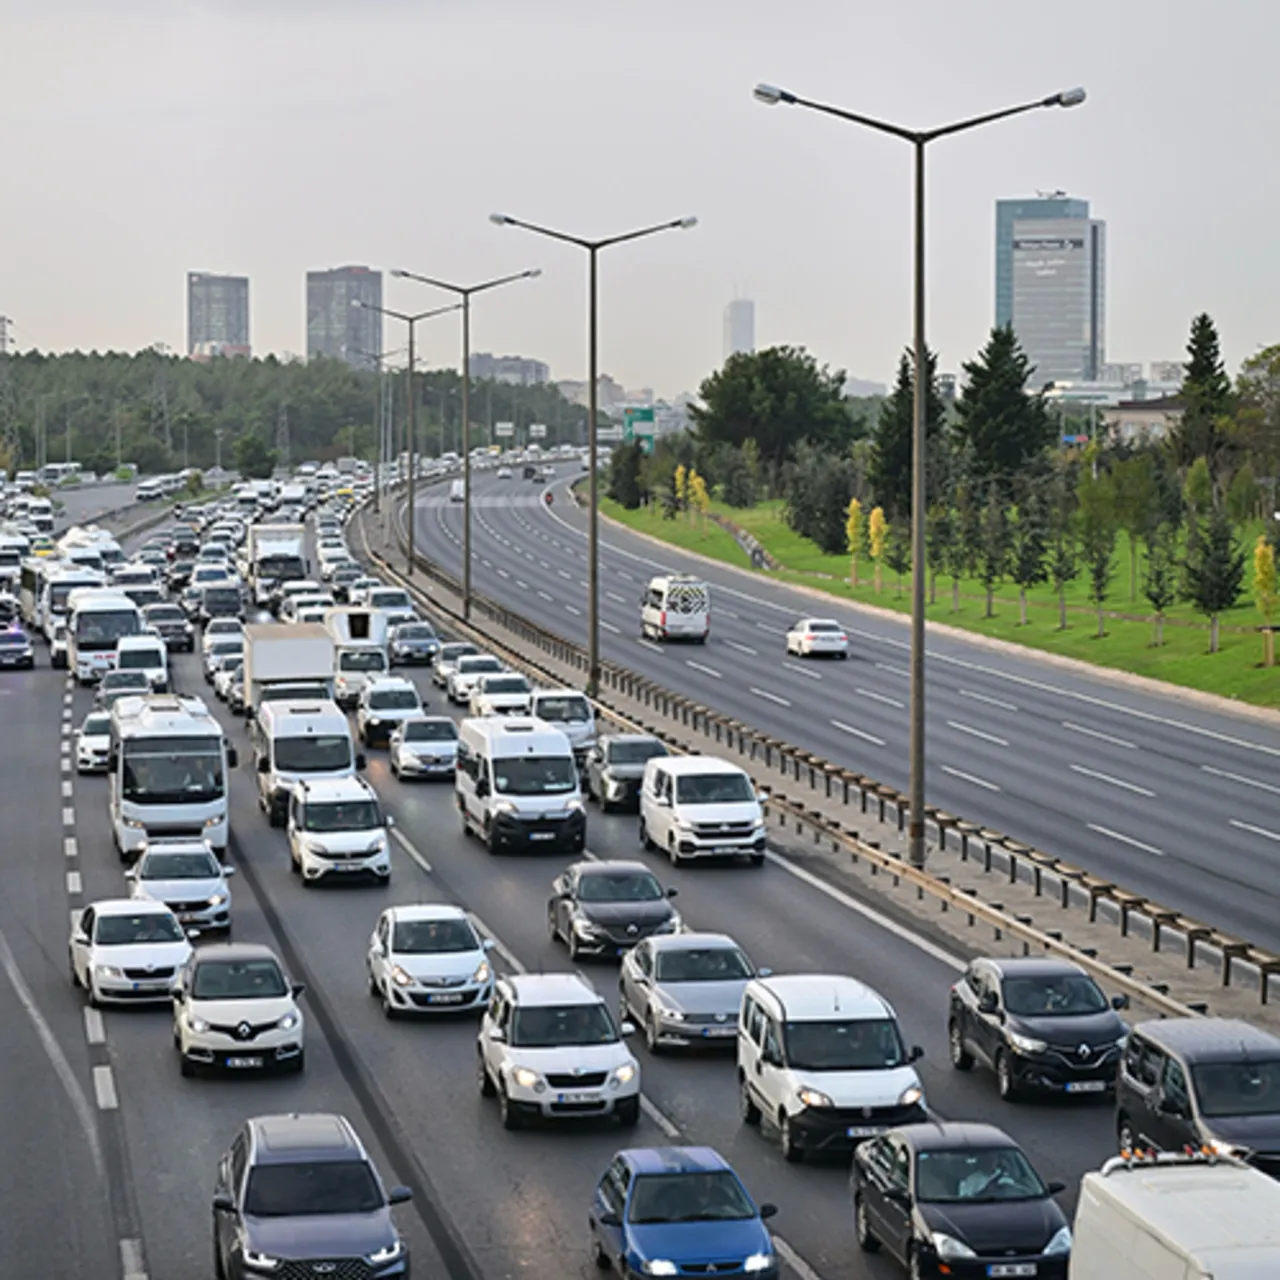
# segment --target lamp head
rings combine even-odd
[[[525,278],[536,278],[542,275],[542,268],[533,268],[524,273]]]
[[[1050,104],[1067,108],[1081,105],[1086,99],[1086,90],[1082,87],[1077,87],[1058,93],[1050,100]]]
[[[489,220],[496,225],[502,226],[511,224],[513,220],[507,215],[499,213],[490,213]]]
[[[753,96],[761,103],[772,106],[782,103],[791,104],[795,101],[794,95],[776,86],[761,82],[757,84],[753,91]]]
[[[695,216],[687,216],[679,220],[676,225],[680,229],[691,229],[697,226],[699,219]]]
[[[406,278],[409,274],[406,270],[397,268],[390,271],[390,275],[395,278]]]

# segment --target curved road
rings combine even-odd
[[[949,636],[931,635],[928,648],[928,800],[944,810],[994,828],[1266,947],[1280,948],[1280,727],[1200,708],[1170,695],[1154,695]],[[760,729],[901,789],[907,787],[907,623],[834,600],[822,601],[759,575],[748,578],[604,524],[601,539],[601,648],[604,656]],[[547,508],[540,485],[478,473],[473,506],[473,586],[568,638],[585,643],[586,577],[585,514],[569,500],[566,474],[551,485],[556,501]],[[664,569],[701,574],[713,587],[712,636],[704,647],[660,646],[638,638],[639,597],[647,578]],[[831,665],[786,657],[783,636],[792,620],[812,613],[841,619],[852,637],[850,661]],[[462,508],[430,489],[416,512],[418,548],[456,574],[460,571]]]

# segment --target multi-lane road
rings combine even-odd
[[[928,647],[928,800],[944,810],[983,823],[1259,944],[1280,950],[1280,726],[1197,706],[1177,693],[1156,694],[949,635],[931,634]],[[907,787],[907,632],[905,620],[734,572],[607,525],[602,530],[601,648],[604,656],[760,729],[901,789]],[[477,473],[473,501],[473,587],[573,640],[586,638],[586,516],[567,498],[568,474],[550,486],[556,501],[548,508],[541,485]],[[639,638],[639,596],[648,577],[664,569],[697,572],[713,585],[712,635],[705,647],[661,646]],[[462,509],[437,488],[423,496],[417,514],[417,546],[453,573],[461,568]],[[786,657],[783,636],[793,619],[814,614],[841,619],[853,645],[847,663],[822,664]]]
[[[647,1105],[635,1133],[591,1127],[506,1133],[476,1087],[474,1019],[389,1024],[368,994],[362,959],[378,911],[389,903],[447,899],[469,907],[497,941],[500,969],[568,969],[564,948],[549,942],[545,922],[546,893],[563,857],[495,858],[461,835],[450,786],[397,784],[382,753],[372,752],[367,774],[397,819],[391,887],[304,890],[289,870],[285,839],[258,812],[243,727],[219,710],[242,759],[231,783],[236,938],[276,946],[306,990],[310,1018],[306,1075],[272,1080],[183,1079],[172,1054],[168,1010],[129,1009],[93,1015],[67,980],[68,911],[125,889],[106,818],[106,782],[72,774],[67,747],[92,698],[43,664],[32,673],[6,673],[0,691],[7,732],[0,739],[0,775],[6,782],[4,892],[0,897],[0,999],[8,1120],[0,1129],[0,1252],[6,1274],[92,1275],[201,1280],[210,1275],[210,1203],[216,1160],[246,1115],[286,1110],[337,1110],[353,1119],[389,1180],[409,1182],[419,1194],[399,1216],[424,1275],[561,1279],[594,1273],[585,1237],[586,1204],[595,1178],[617,1145],[686,1141],[713,1144],[733,1161],[758,1199],[775,1201],[789,1275],[803,1279],[895,1276],[892,1263],[858,1256],[851,1237],[846,1177],[840,1165],[785,1165],[775,1141],[739,1123],[731,1058],[650,1056],[637,1044]],[[772,861],[762,869],[673,869],[651,858],[655,873],[680,889],[680,909],[691,926],[731,931],[760,963],[776,970],[852,972],[894,1001],[908,1039],[925,1047],[922,1073],[931,1107],[941,1116],[994,1120],[1021,1140],[1045,1177],[1075,1183],[1113,1150],[1111,1110],[1105,1105],[1003,1105],[988,1073],[960,1075],[946,1065],[946,992],[962,961],[940,939],[882,928],[855,904]],[[639,856],[635,818],[590,813],[588,848],[598,856]],[[207,694],[194,658],[178,657],[174,667],[181,690]],[[585,970],[612,1002],[617,968],[600,963]],[[433,710],[443,701],[425,677],[417,678]]]

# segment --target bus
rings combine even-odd
[[[220,857],[226,853],[229,835],[228,808],[228,770],[237,766],[237,755],[202,699],[167,694],[119,698],[112,708],[108,770],[108,803],[115,845],[123,861],[133,861],[150,838],[196,838],[208,840]]]
[[[80,684],[95,682],[113,667],[117,641],[122,637],[140,634],[143,628],[140,608],[130,598],[110,588],[81,588],[72,591],[68,598],[68,667]]]
[[[33,556],[23,561],[20,572],[20,605],[23,618],[27,625],[51,639],[56,623],[67,621],[69,595],[75,589],[105,586],[105,575],[99,571],[74,565],[62,560]]]

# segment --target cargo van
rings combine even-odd
[[[643,845],[667,854],[674,866],[694,857],[746,856],[754,867],[763,864],[766,848],[766,832],[762,798],[741,766],[711,756],[658,756],[646,762],[640,794],[640,838]]]
[[[167,645],[163,639],[152,634],[145,633],[140,635],[122,637],[116,644],[115,669],[120,671],[133,670],[143,671],[149,680],[152,692],[158,693],[167,691],[169,683],[169,674],[167,662]]]
[[[704,581],[690,575],[661,575],[651,579],[641,601],[641,638],[659,640],[685,640],[705,644],[710,628],[710,589]]]
[[[284,825],[289,799],[298,782],[330,778],[349,778],[365,767],[365,757],[355,751],[347,716],[331,701],[280,701],[261,702],[252,724],[251,735],[260,806],[274,827]]]
[[[466,499],[466,485],[464,480],[460,479],[456,479],[451,482],[450,491],[450,502],[464,502]]]

